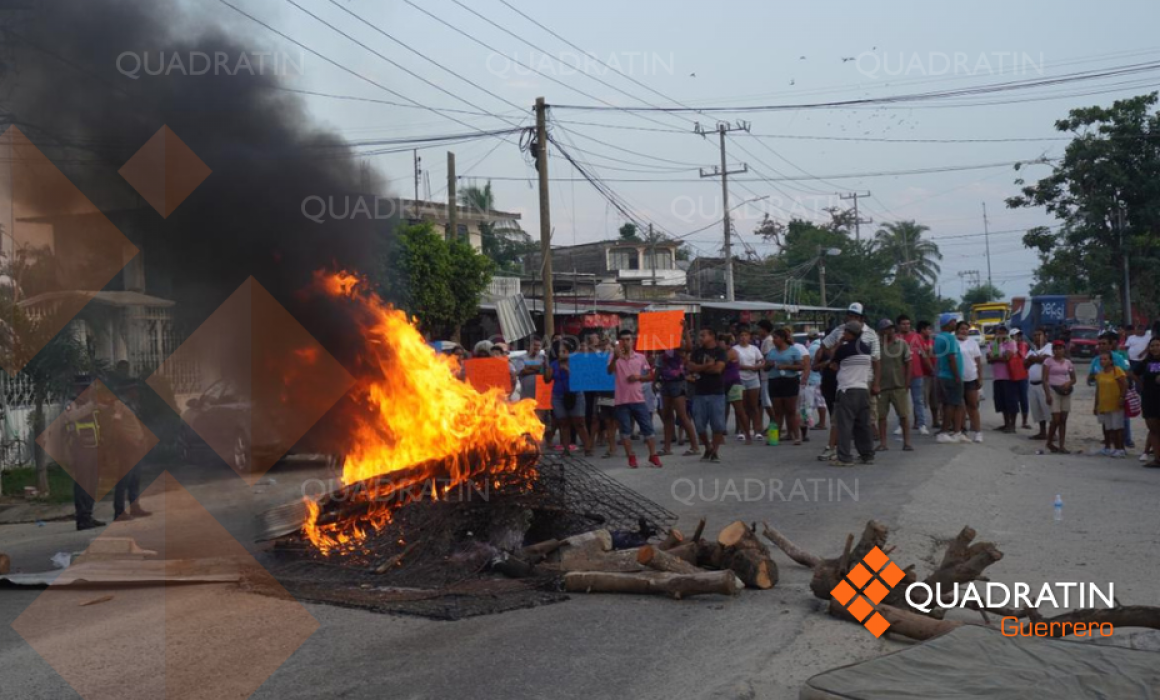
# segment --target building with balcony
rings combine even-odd
[[[523,231],[519,224],[521,217],[519,213],[494,210],[482,210],[472,207],[456,206],[457,225],[456,237],[468,241],[476,251],[482,250],[482,234],[481,225],[491,225],[494,233],[516,242],[526,243],[531,241],[530,235]],[[398,201],[400,218],[410,225],[428,221],[447,235],[450,224],[449,208],[447,202],[423,201],[402,199]]]
[[[687,276],[675,256],[682,242],[668,240],[652,242],[638,241],[611,240],[570,246],[552,248],[552,267],[554,275],[554,289],[558,295],[578,294],[601,300],[647,300],[671,298],[686,289]],[[525,277],[533,279],[540,274],[541,257],[538,252],[525,258]]]

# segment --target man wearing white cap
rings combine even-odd
[[[877,396],[879,392],[878,381],[880,374],[881,347],[878,334],[866,323],[863,304],[855,302],[848,307],[846,322],[856,321],[862,325],[863,330],[859,340],[870,347],[872,362],[871,396]],[[841,343],[844,330],[844,324],[832,330],[823,341],[822,346],[831,351]],[[870,418],[871,430],[875,435],[875,440],[879,439],[877,433],[878,418],[877,401],[870,400]]]

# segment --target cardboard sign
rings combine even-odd
[[[569,361],[571,370],[570,381],[570,389],[575,392],[602,391],[615,391],[615,377],[607,371],[610,358],[610,353],[578,353],[570,356]]]
[[[472,358],[465,361],[466,379],[479,393],[484,393],[493,388],[500,388],[505,395],[512,393],[511,372],[507,358],[498,358]]]
[[[552,410],[552,384],[545,382],[543,375],[537,375],[535,378],[535,398],[538,410]]]
[[[684,312],[679,310],[674,311],[650,312],[640,314],[638,318],[638,329],[636,347],[636,351],[664,350],[680,348],[684,326]]]

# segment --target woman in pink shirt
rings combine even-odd
[[[1066,343],[1062,340],[1055,340],[1052,344],[1052,357],[1043,362],[1044,379],[1042,386],[1046,394],[1046,401],[1052,413],[1052,419],[1048,429],[1047,446],[1050,451],[1056,453],[1068,453],[1065,445],[1067,418],[1070,411],[1072,395],[1076,381],[1076,371],[1071,361],[1065,357]],[[1059,435],[1058,447],[1053,443],[1057,430]]]

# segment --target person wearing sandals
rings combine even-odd
[[[747,328],[740,331],[737,344],[733,349],[738,358],[742,388],[742,405],[746,416],[747,430],[745,436],[747,444],[753,444],[754,434],[761,434],[761,387],[759,373],[764,366],[764,360],[760,349],[751,344],[751,333]]]
[[[744,387],[741,380],[739,355],[734,351],[734,334],[726,332],[718,335],[718,345],[725,350],[727,359],[725,368],[722,374],[722,379],[727,398],[726,421],[731,408],[735,417],[735,426],[738,440],[744,442],[749,423],[743,402]]]
[[[792,336],[783,328],[777,328],[773,334],[773,347],[765,357],[769,378],[769,394],[773,403],[774,415],[774,422],[780,426],[783,420],[786,427],[786,437],[792,439],[794,445],[801,445],[800,423],[797,405],[801,386],[800,378],[808,360],[792,342]]]
[[[983,440],[979,403],[983,372],[982,350],[977,341],[969,335],[970,325],[967,321],[960,321],[956,327],[956,335],[963,358],[962,372],[966,417],[965,422],[969,422],[974,442],[982,444]]]
[[[1153,336],[1149,341],[1146,349],[1135,365],[1137,381],[1140,392],[1142,414],[1148,429],[1147,441],[1151,449],[1153,460],[1143,465],[1148,468],[1160,468],[1160,337]]]
[[[615,386],[614,397],[616,418],[619,423],[621,442],[627,455],[629,468],[637,468],[638,464],[631,442],[634,422],[639,428],[640,434],[649,449],[649,465],[658,468],[664,467],[656,451],[652,415],[648,410],[644,395],[644,383],[653,381],[653,372],[646,357],[634,349],[634,334],[628,330],[623,330],[611,355],[607,369],[609,374],[615,375]]]
[[[878,322],[877,330],[880,338],[881,356],[877,378],[879,391],[876,400],[878,404],[878,427],[879,443],[875,451],[887,451],[887,428],[889,413],[892,406],[902,429],[903,451],[914,451],[910,439],[911,432],[910,419],[910,387],[911,353],[909,344],[895,333],[895,323],[889,319],[883,319]]]
[[[1067,345],[1064,340],[1058,339],[1052,342],[1053,356],[1043,362],[1045,381],[1043,385],[1048,405],[1052,413],[1052,419],[1048,429],[1047,448],[1053,453],[1066,453],[1067,449],[1065,444],[1067,420],[1070,411],[1072,395],[1076,381],[1076,373],[1073,363],[1065,357]],[[1057,432],[1059,437],[1059,445],[1054,444]]]
[[[677,438],[678,424],[689,437],[690,447],[683,453],[686,457],[700,454],[697,436],[688,413],[687,398],[687,380],[685,368],[685,360],[688,347],[666,350],[659,354],[657,361],[657,372],[660,379],[662,420],[664,433],[662,456],[671,454],[672,443]]]
[[[560,433],[565,455],[570,454],[573,435],[578,436],[584,448],[585,456],[591,456],[593,451],[592,439],[585,425],[585,412],[586,402],[584,392],[572,392],[569,385],[570,373],[569,363],[570,351],[567,342],[557,341],[552,348],[551,359],[546,368],[545,381],[550,383],[552,388],[552,413]]]
[[[1093,405],[1093,414],[1096,415],[1104,434],[1104,447],[1099,454],[1116,458],[1126,458],[1124,442],[1124,401],[1127,394],[1128,384],[1126,372],[1117,366],[1109,348],[1098,356],[1100,369],[1095,379],[1096,390]]]

